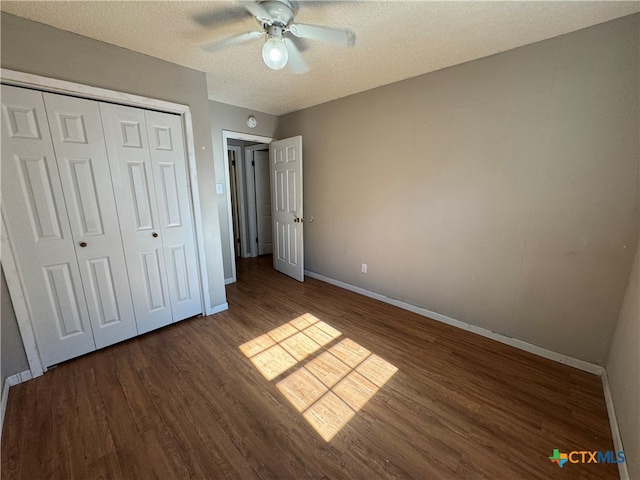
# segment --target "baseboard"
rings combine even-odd
[[[8,400],[8,396],[10,387],[18,384],[24,382],[33,378],[32,372],[28,370],[21,372],[5,378],[2,387],[2,393],[0,409],[0,439],[1,437],[3,428],[6,409]]]
[[[232,277],[230,278],[225,278],[224,282],[226,286],[227,285],[237,282],[236,281],[236,279]]]
[[[607,410],[613,438],[614,448],[615,452],[624,451],[621,435],[618,425],[616,414],[607,373],[605,368],[601,376]],[[618,463],[618,467],[620,480],[630,480],[630,478],[627,463]]]
[[[429,318],[497,341],[545,358],[597,375],[603,375],[604,367],[549,350],[515,338],[506,336],[435,312],[395,299],[343,282],[309,271],[305,271],[305,275],[316,279],[398,307]]]

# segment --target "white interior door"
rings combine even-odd
[[[272,239],[273,235],[270,180],[269,153],[267,150],[256,150],[253,155],[255,167],[254,168],[254,174],[256,198],[256,216],[258,247],[258,255],[270,254],[273,252]]]
[[[302,160],[302,136],[298,136],[273,142],[270,145],[271,187],[273,227],[274,257],[274,268],[279,271],[299,281],[304,281],[303,193]]]
[[[98,102],[66,96],[43,93],[44,99],[74,243],[96,346],[101,348],[132,337],[138,334],[133,307],[110,172]]]
[[[161,232],[156,191],[153,179],[154,171],[150,155],[144,110],[100,102],[100,107],[110,163],[119,221],[121,230],[138,328],[140,334],[172,323],[173,319]]]
[[[155,184],[155,190],[159,213],[159,226],[166,266],[173,321],[181,320],[202,313],[202,305],[192,211],[191,207],[185,149],[180,116],[166,113],[145,111],[145,115]]]
[[[48,366],[96,350],[70,226],[41,92],[2,85],[2,212],[7,224],[9,236],[20,270],[26,299],[43,362]]]

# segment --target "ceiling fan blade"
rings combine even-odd
[[[267,10],[261,5],[255,1],[244,1],[240,3],[245,9],[247,11],[257,19],[263,23],[265,23],[269,25],[273,24],[273,19]]]
[[[338,45],[347,46],[351,47],[355,45],[355,33],[350,30],[344,29],[340,29],[322,26],[305,24],[291,24],[289,27],[290,32],[295,36],[307,39],[321,41]]]
[[[313,8],[321,8],[334,5],[332,4],[339,4],[344,3],[344,0],[310,0],[312,1],[306,0],[291,0],[291,3],[296,11],[302,6],[304,9]]]
[[[295,44],[296,48],[302,53],[308,50],[309,46],[308,42],[304,39],[300,37],[297,37],[293,35],[289,35],[288,32],[285,36],[285,37]]]
[[[192,18],[195,22],[204,27],[213,27],[219,25],[236,22],[246,18],[250,18],[248,12],[243,8],[236,6],[225,8],[217,10],[200,13],[193,15]]]
[[[288,63],[293,72],[297,74],[303,74],[309,72],[309,67],[295,44],[291,39],[285,37],[284,41],[288,51],[289,56]]]
[[[207,44],[201,46],[202,49],[208,52],[213,52],[218,50],[224,48],[231,46],[240,44],[245,42],[259,37],[265,33],[264,31],[253,31],[234,36],[218,41]]]

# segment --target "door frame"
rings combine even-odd
[[[211,305],[206,265],[201,211],[198,188],[192,118],[189,106],[152,98],[31,74],[2,68],[0,72],[0,81],[4,84],[35,89],[39,91],[63,94],[99,101],[104,101],[146,109],[156,110],[180,115],[185,137],[185,144],[189,174],[189,187],[193,212],[196,247],[198,257],[199,277],[201,284],[201,300],[205,316],[217,312]],[[2,223],[2,253],[0,258],[4,269],[8,287],[31,372],[33,377],[41,375],[46,369],[40,355],[32,326],[31,316],[23,294],[24,289],[9,240],[7,236],[3,218]]]
[[[2,253],[0,257],[7,284],[7,288],[12,302],[18,326],[23,343],[32,378],[42,375],[46,369],[45,365],[41,358],[39,349],[37,345],[35,336],[26,300],[24,294],[17,265],[8,236],[3,213],[1,220],[1,249]]]
[[[231,278],[225,278],[225,284],[235,283],[237,280],[237,274],[236,263],[233,234],[233,221],[231,207],[230,179],[229,170],[228,147],[229,149],[228,140],[230,139],[253,142],[257,143],[270,144],[275,138],[226,130],[222,130],[223,147],[224,167],[225,183],[227,210],[229,238],[229,257],[232,273]]]
[[[246,217],[244,201],[242,201],[244,194],[244,184],[240,181],[243,177],[244,166],[242,160],[242,147],[234,145],[229,145],[227,149],[227,157],[230,151],[233,151],[235,156],[235,168],[231,169],[234,173],[236,203],[235,204],[235,213],[232,207],[232,214],[237,216],[237,228],[236,234],[240,239],[240,256],[244,259],[246,249],[247,231],[245,218]],[[231,172],[230,174],[230,185],[229,185],[230,199],[234,194],[231,182]],[[237,245],[237,239],[233,238],[234,242],[232,245],[235,253]],[[232,219],[232,227],[233,225],[233,217]]]

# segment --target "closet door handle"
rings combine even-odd
[[[87,243],[85,242],[81,242],[80,241],[79,246],[83,248],[86,247],[87,247]]]
[[[154,232],[153,231],[152,235],[154,238],[158,237],[158,233]]]

